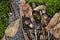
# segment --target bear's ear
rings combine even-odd
[[[24,16],[29,17],[32,15],[32,9],[30,5],[28,4],[30,3],[27,3],[21,6],[21,4],[19,8],[20,8],[20,15],[22,16],[26,15]],[[27,11],[24,11],[25,10]]]
[[[29,17],[32,16],[32,9],[30,5],[29,4],[28,2],[26,5],[26,6],[28,10],[27,9],[28,13],[25,15]]]

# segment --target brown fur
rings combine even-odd
[[[55,26],[58,22],[59,21],[60,13],[56,13],[52,18],[46,27],[47,30],[49,30]]]
[[[60,38],[60,22],[59,24],[60,18],[60,13],[56,13],[52,18],[48,25],[47,24],[46,28],[54,37],[59,38]]]
[[[8,36],[12,37],[15,36],[18,30],[20,18],[16,20],[9,25],[8,26],[6,30],[5,31],[5,35]]]
[[[28,3],[27,4],[23,3],[25,4],[21,4],[19,5],[20,11],[20,15],[22,16],[26,15],[24,16],[29,17],[32,15],[32,9]]]

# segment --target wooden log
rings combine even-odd
[[[14,3],[14,0],[9,0],[10,11],[12,12],[15,18],[19,17],[20,16],[19,13],[20,13],[18,7],[18,6],[15,1]]]
[[[14,1],[14,0],[9,0],[9,4],[12,5],[13,8],[16,9],[18,8],[18,4],[17,6],[15,2]]]

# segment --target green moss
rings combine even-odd
[[[8,15],[9,9],[8,4],[8,0],[0,0],[0,37],[2,37],[7,26],[8,22]]]
[[[59,9],[60,5],[60,0],[30,0],[27,2],[31,3],[29,2],[39,2],[41,4],[45,4],[47,8],[47,13],[49,16],[53,16],[56,12],[60,11]]]

